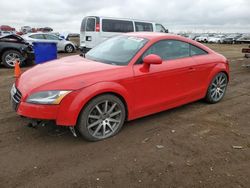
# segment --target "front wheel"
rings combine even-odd
[[[216,103],[220,101],[224,97],[226,90],[228,82],[228,79],[226,74],[222,72],[220,73],[218,73],[213,79],[209,86],[206,96],[206,101],[210,103]]]
[[[86,139],[90,141],[97,141],[105,139],[113,136],[119,132],[123,125],[125,120],[126,114],[125,107],[122,101],[118,97],[109,94],[105,94],[97,97],[90,101],[83,110],[80,115],[79,120],[77,126],[78,130],[82,136]]]
[[[2,61],[4,66],[8,68],[14,68],[17,61],[19,61],[21,64],[22,67],[22,63],[23,64],[21,60],[23,59],[23,58],[22,54],[18,51],[14,50],[7,50],[9,51],[5,51],[2,56]]]
[[[65,51],[68,53],[73,53],[74,52],[74,48],[73,45],[69,44],[65,46]]]

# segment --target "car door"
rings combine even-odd
[[[47,42],[49,42],[56,43],[57,47],[57,51],[64,51],[65,46],[64,45],[63,40],[60,40],[58,36],[50,34],[44,34],[46,41]]]
[[[32,34],[25,38],[27,41],[34,42],[44,42],[46,40],[43,34]]]
[[[189,83],[190,87],[189,92],[187,92],[187,96],[188,95],[191,97],[199,98],[204,97],[204,93],[206,92],[207,88],[207,79],[209,74],[210,74],[217,62],[216,63],[211,55],[206,51],[202,49],[197,46],[190,44],[190,56],[191,56],[193,60],[193,64],[192,67],[193,69],[192,76],[190,79]]]
[[[98,28],[96,28],[97,22],[97,18],[95,17],[88,17],[86,21],[86,26],[84,40],[87,48],[91,48],[90,49],[94,47],[98,44],[98,40],[99,34]],[[100,31],[100,28],[99,29]]]
[[[170,40],[163,40],[156,43],[149,48],[143,55],[139,60],[139,64],[134,65],[134,75],[135,93],[134,100],[137,115],[148,114],[166,109],[180,104],[185,103],[185,96],[186,92],[190,89],[188,84],[192,76],[193,71],[192,66],[194,62],[192,58],[189,54],[189,44],[178,41]],[[141,62],[144,57],[150,54],[155,54],[160,56],[163,60],[162,64],[158,65],[150,65],[150,68],[148,72],[144,72],[141,68],[142,66]]]

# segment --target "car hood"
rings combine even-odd
[[[23,38],[19,36],[14,34],[9,34],[11,35],[0,36],[0,42],[5,42],[16,43],[20,43],[27,44],[27,41]]]
[[[118,70],[127,67],[107,64],[102,63],[88,60],[78,55],[72,56],[63,58],[46,63],[37,65],[23,73],[16,82],[16,87],[20,90],[22,94],[26,94],[38,91],[55,90],[75,90],[83,88],[98,82],[108,80],[110,75],[115,73],[114,69]],[[101,77],[100,76],[99,72],[104,72]],[[110,72],[108,71],[112,71],[112,74]]]

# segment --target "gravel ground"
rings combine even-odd
[[[250,183],[250,74],[250,68],[243,67],[244,64],[250,64],[250,59],[244,59],[241,53],[242,45],[208,45],[213,49],[223,54],[230,59],[231,79],[225,98],[219,104],[209,105],[202,101],[195,102],[187,105],[126,123],[121,133],[111,139],[94,143],[87,142],[80,138],[74,138],[68,129],[57,127],[53,125],[35,128],[31,128],[27,126],[28,121],[17,116],[11,109],[9,103],[9,91],[13,81],[13,70],[0,67],[0,187],[106,187],[227,187],[249,187]],[[59,54],[60,58],[66,54]]]

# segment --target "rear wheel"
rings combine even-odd
[[[124,123],[126,114],[125,107],[122,101],[118,97],[109,94],[105,94],[97,97],[90,101],[83,110],[80,115],[79,121],[77,126],[78,130],[82,136],[86,139],[90,141],[97,141],[105,139],[109,137],[113,136],[119,132],[122,127]]]
[[[23,58],[22,54],[18,51],[14,50],[7,50],[9,51],[5,51],[3,54],[2,59],[3,65],[7,67],[8,68],[14,68],[15,66],[16,61],[19,61],[21,64],[22,65],[21,59],[23,59]]]
[[[222,72],[220,73],[218,73],[213,79],[208,89],[206,97],[206,101],[210,103],[216,103],[218,102],[224,97],[226,90],[228,82],[228,79],[226,74]]]

